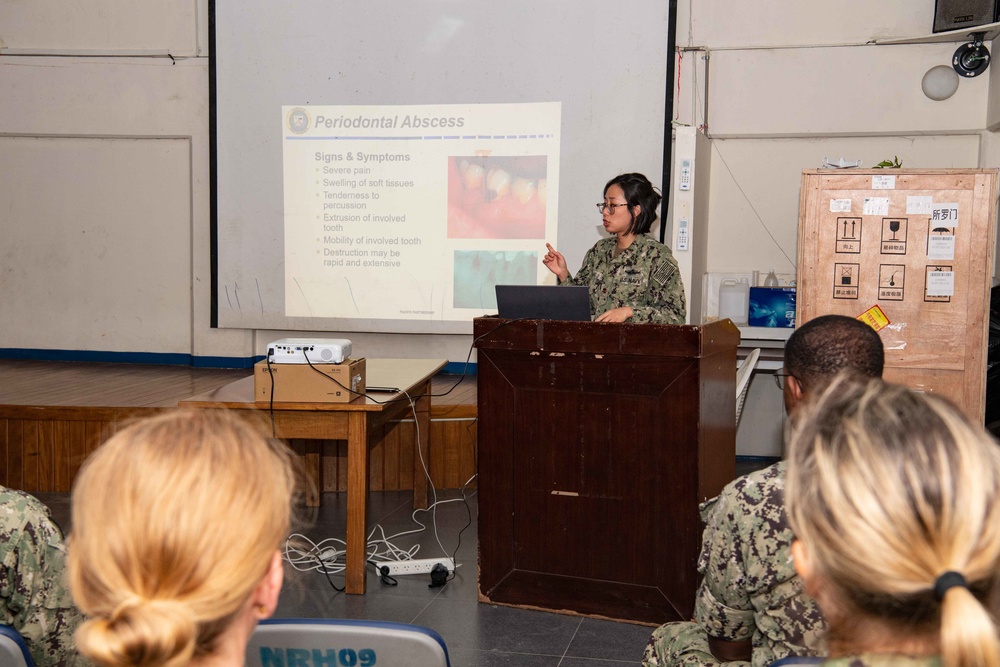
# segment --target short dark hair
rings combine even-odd
[[[649,232],[653,223],[657,218],[656,210],[661,200],[661,196],[654,187],[647,177],[639,173],[626,173],[615,177],[608,181],[604,188],[605,195],[611,186],[618,185],[622,190],[630,212],[633,216],[627,234],[643,234]],[[638,217],[633,211],[636,205],[642,207]]]
[[[823,315],[796,327],[785,346],[784,359],[785,370],[799,381],[803,391],[820,392],[841,370],[851,370],[857,373],[874,378],[881,378],[884,366],[884,348],[879,334],[867,324],[857,319],[841,315]]]

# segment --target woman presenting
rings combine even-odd
[[[602,213],[604,228],[613,236],[599,241],[587,252],[580,270],[575,277],[570,276],[564,256],[548,244],[543,264],[558,277],[559,285],[573,284],[589,286],[591,315],[598,322],[648,322],[664,324],[685,324],[686,305],[683,287],[677,264],[669,248],[646,235],[657,217],[656,210],[661,198],[645,175],[630,172],[611,179],[604,188],[604,201],[596,205]]]

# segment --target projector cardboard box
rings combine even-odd
[[[350,358],[339,364],[270,364],[270,372],[273,376],[274,396],[274,403],[346,403],[359,398],[366,391],[366,362],[364,358],[354,359]],[[255,363],[254,372],[255,401],[260,402],[270,402],[272,385],[267,360]]]

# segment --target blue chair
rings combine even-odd
[[[809,657],[789,656],[773,661],[768,667],[812,667],[821,664],[829,658],[824,657]]]
[[[19,633],[11,626],[0,624],[0,665],[7,667],[36,667],[27,646]]]
[[[261,622],[252,635],[248,644],[245,663],[247,667],[391,667],[395,665],[418,665],[422,667],[450,667],[448,652],[443,639],[434,630],[414,625],[393,622],[325,619],[269,619]]]

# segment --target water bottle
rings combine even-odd
[[[734,279],[724,279],[720,287],[719,302],[719,315],[720,319],[728,318],[738,326],[748,325],[749,301],[749,284],[747,279],[743,278],[738,281]]]

